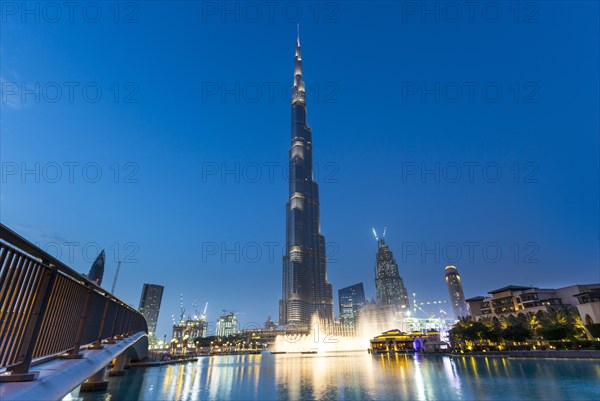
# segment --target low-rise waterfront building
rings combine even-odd
[[[600,286],[599,288],[595,288],[585,291],[580,292],[574,296],[578,301],[577,308],[586,330],[586,333],[589,339],[600,338]]]
[[[371,346],[371,352],[376,353],[411,352],[419,351],[432,352],[437,352],[448,348],[448,344],[440,340],[440,332],[435,330],[421,331],[416,331],[408,333],[395,329],[384,332],[370,340]]]
[[[575,285],[554,289],[546,289],[535,287],[530,287],[511,285],[488,292],[488,297],[479,296],[467,299],[471,315],[476,320],[485,317],[497,318],[511,316],[517,317],[520,315],[526,316],[535,314],[539,312],[547,312],[564,307],[576,308],[578,304],[576,295],[596,288],[600,288],[600,284],[589,284],[587,285]]]

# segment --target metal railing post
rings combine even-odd
[[[30,367],[33,355],[33,352],[48,305],[52,289],[57,273],[51,264],[48,267],[42,266],[45,270],[41,278],[40,286],[37,292],[42,296],[36,297],[31,316],[26,328],[19,350],[19,363],[8,368],[9,375],[0,375],[0,382],[7,381],[29,381],[33,380],[38,376],[39,372],[29,372]]]
[[[108,299],[104,298],[105,303],[101,322],[99,330],[97,336],[97,341],[89,347],[87,348],[92,349],[102,349],[102,334],[104,330],[106,323],[110,303]]]
[[[117,323],[119,316],[119,312],[122,310],[119,308],[118,307],[115,313],[111,327],[110,333],[110,337],[106,342],[110,344],[115,342],[115,333],[114,335],[116,324]]]
[[[87,287],[86,297],[84,303],[76,335],[74,342],[74,346],[67,355],[63,356],[63,358],[70,359],[78,359],[82,357],[82,354],[79,353],[81,344],[81,339],[83,335],[85,328],[87,317],[91,304],[93,292],[91,288]]]

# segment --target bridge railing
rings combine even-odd
[[[32,363],[36,359],[61,355],[74,358],[80,357],[79,353],[80,347],[89,345],[100,347],[103,340],[112,340],[142,331],[147,332],[147,321],[139,312],[41,249],[0,223],[0,381],[34,380],[36,373],[29,371]]]

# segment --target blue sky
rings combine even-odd
[[[321,196],[321,225],[328,242],[328,276],[337,298],[337,289],[362,281],[369,297],[374,296],[373,273],[376,244],[370,229],[388,227],[387,240],[395,254],[407,289],[421,300],[448,300],[442,271],[447,264],[457,265],[469,297],[509,284],[548,287],[599,281],[599,81],[598,4],[594,2],[491,2],[471,10],[466,2],[431,2],[431,8],[423,11],[421,2],[284,2],[272,10],[265,3],[223,2],[120,2],[117,14],[112,2],[84,3],[76,10],[45,8],[45,3],[29,2],[30,14],[18,2],[3,8],[0,43],[2,192],[0,220],[80,271],[87,271],[98,247],[107,248],[105,287],[110,288],[118,259],[124,260],[115,294],[137,307],[143,282],[165,284],[158,334],[170,334],[171,315],[179,313],[179,292],[183,292],[187,315],[194,297],[200,306],[209,301],[208,318],[213,321],[222,309],[238,311],[243,324],[277,317],[285,223],[286,175],[290,111],[287,93],[292,81],[296,21],[300,23],[305,79],[308,85],[308,120],[313,129],[315,161]]]

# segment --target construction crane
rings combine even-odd
[[[184,321],[185,311],[183,300],[183,293],[180,293],[180,321]]]
[[[206,302],[204,309],[202,313],[201,318],[202,320],[206,320],[206,315],[208,304],[208,302]]]
[[[197,319],[198,317],[198,308],[196,296],[195,298],[194,296],[192,306],[194,310],[194,319]]]
[[[111,290],[111,293],[114,294],[117,280],[118,278],[119,273],[121,264],[121,261],[118,261],[117,267]]]
[[[221,315],[245,315],[246,313],[247,312],[242,312],[231,310],[222,309],[223,314]]]

